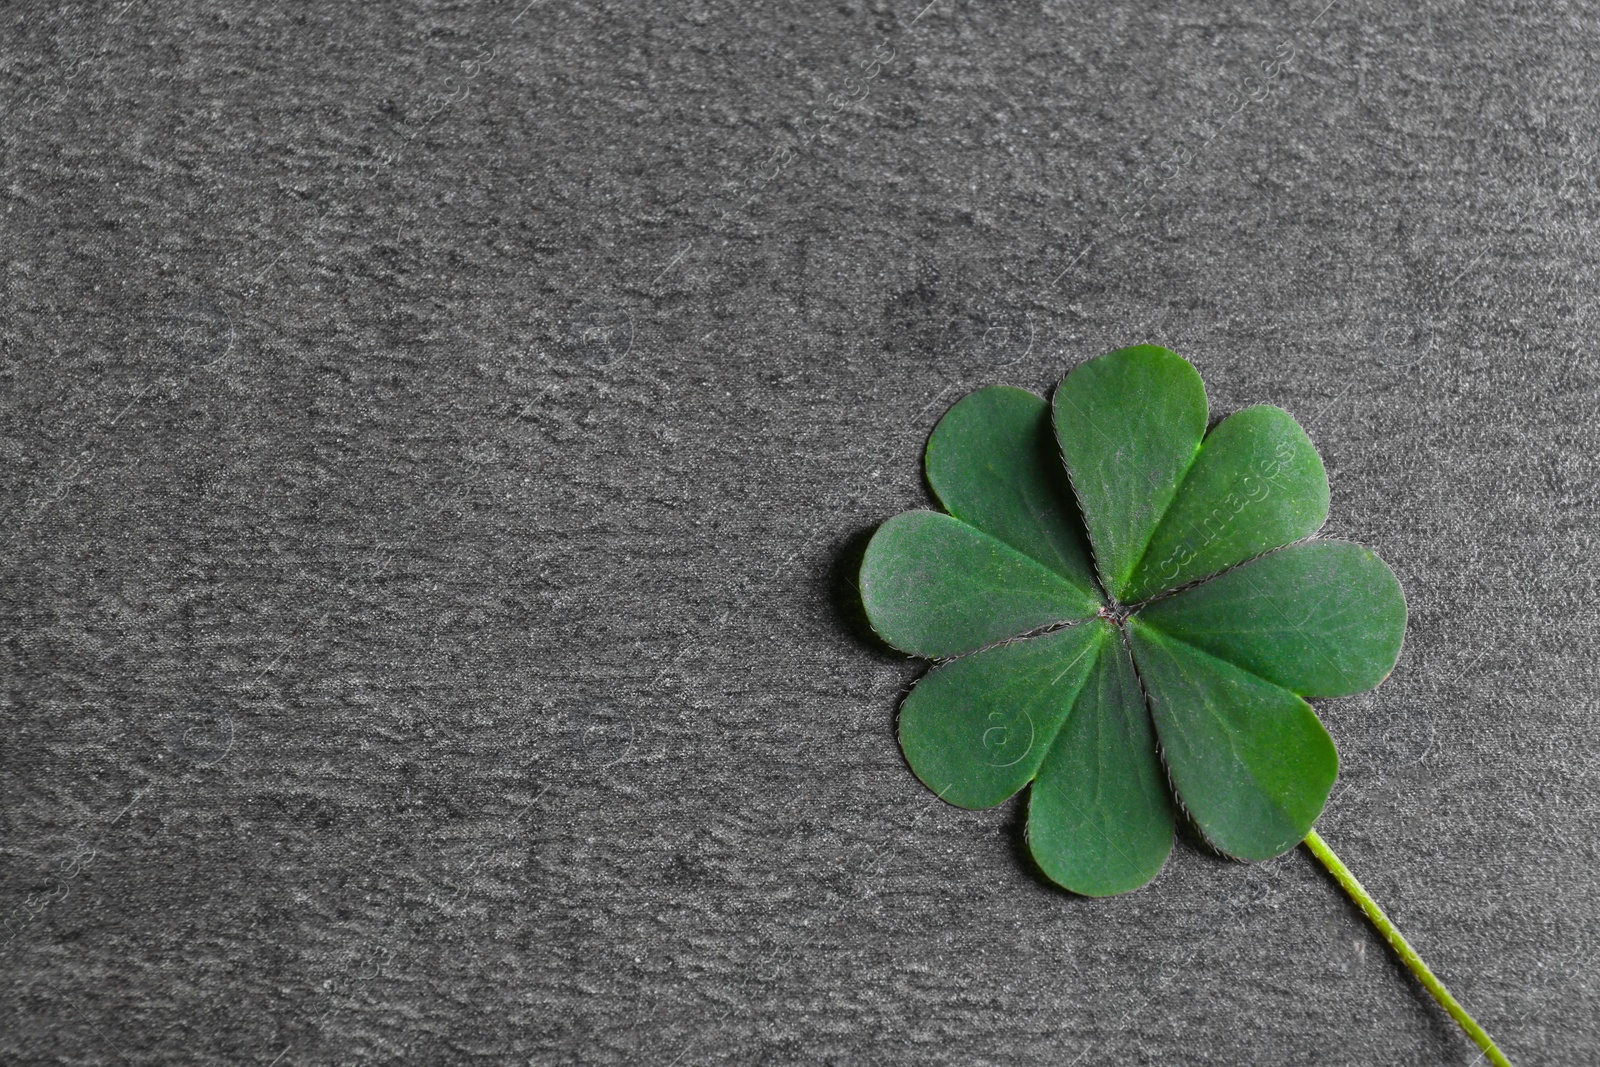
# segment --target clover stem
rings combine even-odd
[[[1371,896],[1320,836],[1313,830],[1304,838],[1304,843],[1364,913],[1412,973],[1473,1041],[1488,1061],[1496,1067],[1511,1067],[1509,1062],[1483,1028],[1450,993],[1428,967]]]

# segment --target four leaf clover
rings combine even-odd
[[[1374,553],[1350,542],[1309,538],[1327,518],[1327,476],[1313,444],[1292,417],[1275,406],[1250,406],[1207,428],[1208,404],[1200,376],[1185,359],[1163,348],[1137,345],[1088,361],[1065,376],[1051,402],[1022,389],[994,385],[963,397],[939,422],[926,448],[926,477],[944,512],[910,511],[883,522],[866,549],[859,582],[868,619],[882,639],[903,652],[939,661],[904,700],[899,738],[912,770],[942,799],[965,808],[992,808],[1030,785],[1027,842],[1045,875],[1081,895],[1111,895],[1140,887],[1161,869],[1171,848],[1177,806],[1217,851],[1249,861],[1277,856],[1308,836],[1337,774],[1336,748],[1305,698],[1343,696],[1371,689],[1392,671],[1403,641],[1406,611],[1399,583]]]

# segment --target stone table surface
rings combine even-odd
[[[1022,862],[1018,807],[970,813],[939,804],[906,770],[893,735],[897,700],[922,667],[867,641],[850,612],[850,555],[883,517],[927,503],[918,456],[936,416],[964,391],[998,381],[1046,391],[1077,361],[1137,341],[1174,347],[1200,367],[1217,414],[1264,401],[1293,411],[1322,451],[1333,481],[1329,533],[1373,546],[1405,583],[1412,618],[1398,670],[1372,694],[1319,704],[1344,770],[1319,828],[1518,1064],[1586,1065],[1600,1060],[1596,551],[1600,376],[1596,363],[1600,13],[1581,4],[901,2],[222,4],[10,5],[0,10],[0,668],[5,727],[0,746],[0,1059],[9,1064],[1475,1064],[1476,1052],[1397,964],[1304,851],[1245,867],[1182,840],[1157,881],[1128,897],[1087,901],[1050,888]]]

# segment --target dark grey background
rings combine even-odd
[[[1332,533],[1373,545],[1402,577],[1413,613],[1401,665],[1377,693],[1322,705],[1345,769],[1320,828],[1518,1064],[1589,1064],[1599,1056],[1596,713],[1596,239],[1600,16],[1584,4],[1329,4],[836,3],[168,4],[13,4],[0,9],[4,706],[0,1059],[8,1063],[322,1063],[1473,1064],[1476,1056],[1302,851],[1250,868],[1180,845],[1156,883],[1126,898],[1089,902],[1051,890],[1021,862],[1015,809],[970,814],[941,805],[905,770],[892,734],[897,697],[921,668],[866,644],[848,613],[847,556],[876,521],[924,501],[918,453],[937,415],[962,392],[996,380],[1046,390],[1077,360],[1144,339],[1179,349],[1205,374],[1216,413],[1276,402],[1305,423],[1333,474]]]

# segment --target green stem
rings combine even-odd
[[[1510,1063],[1484,1030],[1437,978],[1387,916],[1354,876],[1313,829],[1303,842],[1360,908],[1413,974],[1474,1042],[1491,1064],[1497,1067],[1511,1067]]]

